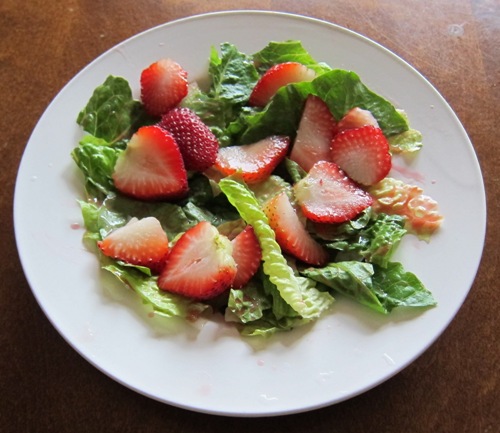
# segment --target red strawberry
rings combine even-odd
[[[294,185],[295,198],[300,205],[305,216],[312,221],[316,222],[333,223],[338,223],[348,221],[372,204],[373,199],[368,193],[360,188],[351,180],[346,175],[335,163],[324,161],[320,161],[312,167],[307,176]]]
[[[141,128],[132,136],[124,152],[118,157],[112,177],[116,187],[120,192],[133,197],[146,200],[178,198],[184,195],[188,190],[187,175],[181,154],[173,137],[165,130],[157,126],[146,126]]]
[[[153,272],[160,272],[164,265],[169,249],[169,242],[167,236],[158,220],[153,217],[147,217],[140,220],[136,218],[131,219],[126,225],[119,228],[112,232],[103,240],[98,242],[98,246],[105,255],[130,264],[149,267]]]
[[[241,288],[247,284],[259,268],[262,256],[262,251],[258,240],[251,225],[249,225],[231,241],[233,248],[232,254],[237,266],[237,272],[232,285],[235,288]]]
[[[186,169],[202,172],[212,166],[215,162],[219,146],[219,142],[213,133],[193,111],[187,108],[174,108],[168,112],[163,116],[159,125],[170,132],[176,141],[182,154]]]
[[[141,91],[141,99],[146,110],[151,115],[156,116],[160,116],[175,106],[187,95],[188,89],[187,72],[177,63],[170,59],[161,59],[142,71],[140,79]]]
[[[369,125],[358,128],[346,130],[336,135],[332,141],[331,146],[331,159],[345,171],[350,178],[359,183],[365,185],[372,185],[378,182],[387,176],[392,166],[392,160],[389,151],[389,143],[380,128]]]
[[[339,132],[343,130],[357,128],[368,125],[379,127],[377,120],[375,118],[370,111],[355,107],[348,111],[344,116],[338,123],[338,130]]]
[[[312,80],[316,77],[316,73],[312,70],[301,64],[296,62],[287,62],[275,65],[268,69],[256,84],[250,96],[249,103],[250,105],[262,107],[266,105],[278,90],[282,87],[293,83]]]
[[[216,228],[208,222],[203,221],[186,231],[176,242],[169,253],[166,264],[158,280],[158,286],[163,290],[195,299],[204,300],[216,297],[228,289],[233,282],[237,271],[236,264],[232,256],[232,245],[228,238],[220,234]]]
[[[275,232],[276,240],[284,252],[291,255],[304,262],[313,265],[324,266],[328,261],[329,255],[322,246],[312,238],[301,221],[296,211],[292,205],[286,193],[282,192],[271,199],[265,204],[264,211],[268,218],[270,226]]]
[[[239,172],[246,183],[253,183],[261,181],[267,178],[284,158],[286,156],[290,141],[288,137],[284,136],[271,136],[249,145],[231,146],[219,149],[217,159],[214,167],[221,173],[226,176]]]
[[[324,160],[330,160],[330,144],[336,132],[336,122],[325,102],[316,96],[310,95],[306,101],[295,140],[290,155],[290,159],[296,162],[307,172],[317,161]]]

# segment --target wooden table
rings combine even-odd
[[[30,0],[26,1],[2,0],[0,7],[0,79],[2,94],[0,101],[1,197],[0,382],[0,431],[7,432],[179,432],[245,431],[276,432],[473,432],[492,433],[500,431],[500,321],[499,317],[500,259],[498,244],[500,240],[500,153],[498,149],[500,108],[500,3],[496,0],[401,0],[396,2],[387,0],[220,1],[74,0]],[[236,5],[238,9],[259,9],[292,12],[327,20],[366,35],[397,53],[423,73],[447,99],[468,131],[482,166],[488,201],[487,239],[479,272],[467,300],[444,334],[415,362],[399,374],[371,391],[343,403],[308,413],[265,419],[234,419],[189,412],[148,399],[115,382],[94,368],[71,348],[50,324],[33,297],[18,259],[13,229],[12,202],[17,169],[30,133],[48,104],[69,79],[97,56],[124,39],[158,24],[204,12],[233,9]]]

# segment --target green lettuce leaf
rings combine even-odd
[[[94,203],[79,201],[86,230],[85,238],[97,241],[103,239],[114,230],[126,224],[130,218],[126,215],[110,210],[104,205],[98,205]]]
[[[285,165],[287,172],[291,179],[294,184],[298,182],[304,178],[307,174],[307,173],[299,164],[292,160],[288,158],[285,158]]]
[[[406,119],[395,108],[392,104],[366,87],[361,81],[358,75],[350,71],[335,69],[322,74],[312,81],[296,83],[283,87],[277,92],[269,104],[261,111],[243,116],[231,127],[241,135],[240,140],[244,143],[249,143],[257,141],[271,134],[278,134],[294,137],[301,117],[303,106],[308,95],[313,94],[325,101],[336,119],[341,119],[351,108],[358,107],[369,110],[377,120],[381,128],[386,136],[398,134],[407,130],[408,126]]]
[[[389,144],[391,153],[396,154],[400,153],[405,154],[418,152],[422,148],[423,144],[423,140],[421,132],[414,129],[409,129],[398,134],[388,137]]]
[[[259,75],[254,65],[252,57],[241,52],[233,45],[229,43],[222,43],[220,46],[220,56],[213,46],[210,55],[209,73],[212,79],[209,95],[222,100],[229,101],[233,104],[243,104],[247,102],[249,98],[253,88],[259,79]]]
[[[78,115],[77,122],[85,131],[96,137],[101,138],[109,143],[113,143],[129,137],[141,124],[151,123],[153,120],[146,115],[141,103],[133,99],[131,90],[128,82],[123,78],[109,75],[103,83],[95,89],[86,106]]]
[[[308,268],[302,271],[301,274],[318,282],[332,289],[336,292],[343,294],[372,309],[381,313],[388,313],[377,297],[373,289],[373,283],[372,279],[374,272],[372,264],[355,261],[343,261],[345,262],[332,263],[322,268]]]
[[[408,124],[406,119],[391,103],[381,96],[375,93],[363,84],[359,76],[355,72],[337,69],[321,75],[313,81],[314,89],[314,94],[318,96],[326,102],[335,118],[340,120],[351,108],[358,107],[364,109],[369,110],[377,120],[380,127],[386,136],[400,133],[408,129]]]
[[[191,109],[207,124],[218,139],[222,147],[232,144],[232,137],[226,129],[229,124],[237,119],[248,100],[253,88],[260,77],[251,57],[239,51],[233,44],[223,43],[220,47],[220,55],[213,46],[210,55],[209,72],[211,81],[208,91],[204,92],[198,87],[192,87],[188,95],[182,103],[182,105]]]
[[[226,320],[230,322],[237,322],[237,326],[240,332],[243,336],[252,337],[259,336],[268,337],[278,332],[288,331],[296,327],[309,323],[310,319],[303,319],[295,312],[290,316],[284,315],[276,316],[271,295],[267,294],[262,285],[258,284],[250,284],[241,290],[231,290],[229,296],[228,307],[226,311]]]
[[[301,42],[296,40],[291,40],[287,41],[279,42],[272,41],[260,51],[253,55],[254,62],[258,65],[259,70],[261,73],[273,66],[280,63],[291,62],[298,62],[319,73],[325,72],[331,69],[330,67],[325,64],[317,62],[303,46]]]
[[[116,264],[108,264],[102,268],[111,273],[127,286],[136,292],[142,299],[146,303],[152,306],[153,310],[158,314],[168,317],[179,317],[192,319],[194,317],[198,317],[202,312],[208,308],[205,304],[193,301],[181,296],[160,290],[157,284],[157,278],[149,276],[132,267],[127,267]]]
[[[388,312],[394,308],[400,306],[407,307],[431,307],[437,304],[432,294],[423,284],[416,275],[405,270],[402,264],[398,263],[391,263],[385,268],[374,266],[375,271],[373,278],[373,288],[379,300]]]
[[[331,263],[321,269],[308,268],[300,273],[332,289],[336,292],[343,294],[378,312],[386,314],[390,312],[396,307],[430,307],[437,304],[432,295],[415,275],[406,271],[400,263],[389,263],[386,268],[368,263],[355,261],[344,261],[346,262]]]
[[[231,314],[241,322],[245,324],[251,322],[261,319],[264,315],[266,310],[270,310],[272,305],[268,295],[264,291],[262,285],[254,282],[251,282],[242,289],[231,289],[229,295],[228,304],[227,308]]]
[[[411,154],[417,152],[422,148],[423,144],[423,137],[420,131],[414,129],[409,127],[409,129],[400,133],[393,135],[389,136],[388,139],[391,153],[396,154]],[[404,118],[409,126],[409,120],[407,115],[404,110],[398,109],[398,113]]]
[[[397,248],[402,238],[408,232],[405,228],[405,218],[397,215],[377,214],[370,213],[371,217],[365,225],[354,231],[352,222],[338,228],[340,232],[336,241],[325,244],[327,247],[344,252],[353,253],[357,253],[361,259],[386,267]]]
[[[121,146],[112,146],[106,141],[100,138],[90,135],[86,135],[82,139],[77,147],[75,147],[71,153],[73,159],[83,174],[85,179],[85,188],[87,195],[91,198],[102,199],[109,194],[115,191],[112,175],[116,161],[122,150]]]
[[[329,294],[320,292],[312,294],[306,293],[297,279],[292,268],[288,264],[275,238],[274,232],[269,225],[267,218],[254,195],[245,184],[230,178],[225,178],[220,181],[219,185],[222,191],[228,198],[231,203],[238,211],[243,219],[252,226],[258,238],[262,249],[263,269],[264,273],[269,276],[269,281],[275,285],[281,297],[296,312],[305,319],[317,318],[330,306],[333,300]],[[317,292],[316,288],[311,288],[307,291]]]

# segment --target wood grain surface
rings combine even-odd
[[[500,209],[499,205],[500,179],[499,121],[500,117],[500,2],[496,0],[307,0],[243,1],[141,0],[1,0],[0,5],[0,186],[1,219],[0,240],[0,432],[180,432],[384,432],[389,433],[465,432],[500,433]],[[469,134],[481,163],[487,193],[488,213],[487,237],[482,262],[474,284],[461,310],[441,337],[416,361],[396,376],[372,390],[342,403],[308,413],[270,418],[244,419],[205,415],[176,408],[146,398],[117,383],[94,368],[68,345],[52,326],[39,307],[24,276],[15,244],[12,210],[16,173],[27,141],[40,116],[61,88],[81,69],[103,52],[130,36],[156,25],[195,14],[229,9],[258,9],[291,12],[323,19],[356,31],[380,43],[405,59],[431,81],[452,106]]]

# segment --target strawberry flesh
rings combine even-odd
[[[112,232],[102,240],[98,242],[98,246],[104,255],[130,264],[148,267],[154,272],[157,273],[161,271],[163,267],[169,251],[169,243],[168,238],[159,221],[153,217],[147,217],[142,219],[132,218],[126,225],[119,228]]]
[[[270,226],[274,231],[276,236],[276,240],[284,252],[308,264],[313,265],[321,266],[325,265],[328,261],[329,256],[327,252],[319,243],[314,240],[305,227],[291,203],[286,193],[282,192],[271,199],[265,204],[264,211],[269,221]]]
[[[273,66],[267,70],[254,87],[249,99],[249,104],[255,106],[264,107],[271,99],[280,88],[289,84],[306,81],[311,81],[316,77],[316,73],[312,70],[301,64],[296,62],[285,62]]]
[[[348,111],[338,123],[338,132],[349,129],[359,128],[360,127],[370,125],[377,127],[379,127],[378,122],[370,111],[356,107]]]
[[[237,266],[237,272],[233,282],[232,286],[237,289],[244,287],[257,271],[260,265],[262,257],[262,251],[258,240],[251,225],[248,225],[231,241],[233,248],[232,254]]]
[[[169,58],[158,60],[142,71],[140,79],[141,93],[141,99],[145,109],[150,115],[159,117],[178,104],[188,94],[188,88],[187,73],[179,64]]]
[[[251,144],[245,145],[224,147],[219,149],[217,159],[213,167],[225,176],[228,176],[238,172],[246,183],[255,183],[264,180],[269,177],[274,170],[285,157],[289,147],[290,141],[288,137],[284,136],[271,136]]]
[[[173,137],[165,130],[157,126],[146,126],[139,129],[131,138],[126,148],[117,160],[112,177],[116,188],[125,195],[144,200],[170,199],[179,198],[185,195],[188,189],[187,175],[180,151]]]
[[[206,170],[214,164],[217,157],[217,153],[219,146],[219,142],[213,133],[193,111],[187,108],[174,108],[165,114],[158,125],[169,131],[176,141],[182,154],[186,170],[191,170],[201,172]]]
[[[312,166],[318,161],[323,160],[330,160],[330,148],[331,142],[337,130],[336,122],[328,107],[325,102],[316,96],[310,95],[306,100],[296,137],[289,158],[299,164],[305,171],[309,171]]]
[[[312,221],[322,223],[340,223],[350,220],[356,216],[362,211],[372,204],[373,199],[368,193],[359,187],[341,170],[337,164],[326,161],[319,161],[314,165],[306,176],[294,185],[294,189],[295,197],[300,206],[302,211],[306,217]]]
[[[368,125],[358,128],[345,130],[336,135],[332,141],[331,146],[331,159],[345,171],[350,178],[359,183],[365,185],[372,185],[378,182],[387,176],[392,166],[392,160],[389,150],[389,144],[381,129],[372,125]]]
[[[158,279],[158,285],[162,290],[199,300],[206,300],[211,299],[221,294],[229,288],[233,282],[237,271],[236,263],[232,256],[232,245],[228,238],[220,234],[216,228],[208,222],[203,221],[188,230],[179,238],[170,251],[164,268]]]

